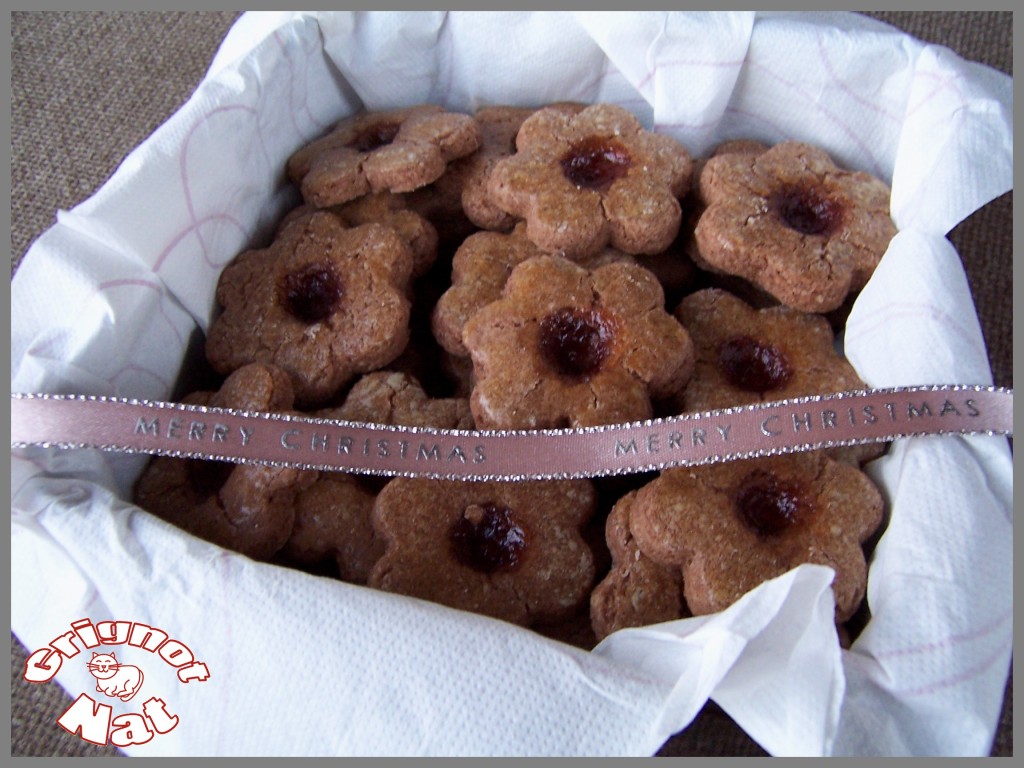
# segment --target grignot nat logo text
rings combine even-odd
[[[184,684],[207,681],[211,677],[207,665],[197,659],[189,647],[158,627],[130,621],[102,621],[95,624],[88,618],[72,622],[68,631],[54,638],[48,645],[33,652],[26,661],[23,678],[30,683],[45,683],[53,679],[66,662],[82,662],[96,681],[95,690],[81,694],[57,720],[58,725],[68,732],[94,744],[124,747],[149,743],[156,735],[168,733],[179,725],[180,719],[161,696],[143,694],[146,678],[143,663],[127,663],[126,647],[148,652],[148,657],[136,652],[132,659],[158,660],[176,669],[178,680]],[[104,699],[115,699],[122,702],[142,701],[141,711],[114,715],[112,706]],[[99,646],[121,646],[115,652]]]

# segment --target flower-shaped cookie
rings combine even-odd
[[[368,585],[523,625],[566,618],[586,603],[595,575],[593,556],[579,531],[595,511],[594,487],[587,481],[522,482],[466,482],[395,478],[378,495],[373,512],[375,530],[386,540],[386,551],[371,573]]]
[[[357,374],[381,368],[400,354],[408,341],[410,306],[407,296],[413,258],[408,245],[391,229],[373,223],[349,229],[331,214],[318,213],[298,219],[284,229],[268,248],[240,254],[222,273],[216,295],[223,311],[209,329],[206,346],[207,357],[217,372],[226,373],[250,362],[270,362],[286,370],[292,378],[298,405],[305,407],[325,402]]]
[[[696,226],[695,237],[701,261],[709,268],[748,279],[786,305],[805,311],[825,313],[840,306],[849,293],[860,289],[867,282],[896,231],[889,214],[889,186],[869,174],[839,169],[824,150],[798,142],[783,142],[764,152],[730,152],[708,159],[699,177],[699,196],[707,205]]]
[[[481,142],[480,129],[471,116],[446,111],[436,105],[425,105],[410,108],[364,113],[341,121],[329,133],[298,150],[287,160],[288,177],[300,187],[304,200],[318,207],[326,207],[346,202],[367,193],[380,191],[407,192],[431,183],[443,174],[449,162],[477,150]]]
[[[320,210],[336,215],[342,223],[349,227],[375,223],[392,228],[409,246],[413,255],[413,278],[422,275],[431,267],[437,255],[438,235],[432,224],[420,215],[408,209],[403,196],[387,192],[367,194],[348,203],[321,209],[305,204],[289,212],[280,223],[279,232],[300,217],[310,215]]]
[[[640,552],[629,529],[630,510],[636,495],[634,491],[619,499],[606,520],[606,540],[612,556],[611,570],[593,590],[590,603],[591,622],[596,638],[600,640],[618,629],[649,625],[689,616],[683,597],[680,569],[673,567],[660,565]]]
[[[682,200],[684,208],[684,219],[679,238],[686,253],[694,263],[707,269],[711,267],[701,260],[694,236],[694,232],[696,225],[707,206],[707,202],[701,194],[700,178],[707,161],[713,157],[730,154],[741,154],[752,156],[763,154],[771,147],[754,139],[738,139],[725,141],[715,146],[707,156],[696,158],[694,162],[690,188]]]
[[[804,563],[827,565],[835,570],[834,589],[837,623],[845,622],[856,611],[865,593],[867,569],[862,545],[881,523],[883,511],[882,495],[865,474],[848,464],[832,460],[818,451],[730,462],[702,467],[672,469],[639,490],[630,511],[629,528],[640,551],[659,565],[681,568],[684,593],[689,608],[695,616],[723,610],[756,586]]]
[[[463,340],[473,359],[474,385],[470,403],[478,428],[548,428],[590,426],[649,418],[652,414],[652,401],[670,397],[682,390],[693,371],[694,345],[685,329],[664,310],[662,288],[652,273],[631,263],[613,263],[589,271],[559,256],[544,256],[528,259],[515,267],[504,288],[502,298],[475,312],[464,325]]]
[[[320,417],[358,422],[444,429],[473,429],[473,423],[467,398],[430,398],[416,379],[405,373],[390,371],[379,371],[362,376],[351,389],[340,407],[319,412]]]
[[[688,189],[693,163],[685,147],[669,137],[645,131],[630,112],[608,104],[593,105],[575,114],[559,109],[541,109],[523,122],[516,139],[517,153],[499,162],[491,173],[488,187],[491,200],[502,209],[527,222],[527,235],[545,251],[560,253],[571,259],[596,252],[608,244],[628,254],[657,253],[670,246],[680,227],[681,208],[677,198]]]
[[[835,351],[832,328],[823,316],[801,312],[782,305],[756,310],[739,298],[719,289],[704,289],[684,298],[674,314],[691,334],[696,347],[696,363],[693,376],[677,402],[678,411],[702,411],[760,402],[867,388],[849,362]],[[878,457],[884,452],[884,444],[869,444],[861,446],[839,447],[828,451],[831,457],[860,463]]]
[[[467,320],[478,310],[501,297],[502,291],[514,267],[527,259],[546,254],[526,237],[524,224],[520,223],[508,234],[493,232],[479,232],[467,238],[456,252],[453,259],[450,288],[439,298],[432,315],[432,326],[435,337],[444,349],[455,356],[464,357],[469,354],[462,340],[462,330]],[[612,262],[634,262],[634,258],[611,248],[607,248],[577,262],[581,266],[590,270]]]
[[[462,341],[462,331],[466,321],[475,312],[487,304],[498,299],[513,268],[521,262],[544,253],[525,236],[524,226],[520,225],[508,234],[493,232],[479,232],[467,238],[455,253],[452,262],[451,287],[439,298],[431,317],[434,336],[445,350],[456,356],[468,356],[468,351]]]
[[[480,150],[451,164],[449,172],[461,177],[462,190],[461,195],[462,206],[469,220],[482,229],[501,231],[507,231],[515,224],[516,219],[496,205],[490,198],[488,187],[489,176],[498,162],[516,153],[516,137],[523,122],[537,110],[533,108],[505,106],[491,106],[480,109],[473,115],[481,129],[482,141]],[[544,108],[561,111],[568,115],[575,114],[583,110],[586,104],[566,102],[550,104]]]
[[[498,162],[515,153],[515,139],[522,122],[537,110],[530,108],[503,106],[493,106],[480,109],[473,116],[480,128],[482,140],[480,148],[475,152],[452,163],[446,173],[460,188],[459,196],[464,213],[473,224],[483,229],[505,232],[515,224],[515,218],[494,204],[487,193],[487,184],[490,173]]]
[[[493,203],[488,190],[488,179],[497,162],[515,153],[515,139],[522,122],[537,110],[533,108],[505,106],[490,106],[481,109],[472,115],[480,128],[482,141],[479,149],[450,163],[444,174],[429,186],[420,188],[406,195],[409,207],[433,223],[438,230],[442,241],[452,251],[479,228],[494,231],[507,231],[515,225],[517,219]],[[547,107],[577,113],[585,105],[566,102],[552,104]]]
[[[370,515],[377,493],[359,477],[339,472],[323,472],[311,485],[298,494],[295,500],[294,524],[289,537],[281,551],[282,558],[287,563],[313,569],[329,561],[335,563],[337,576],[343,581],[365,585],[370,571],[383,552],[383,545],[374,533]]]
[[[208,460],[157,457],[148,465],[135,486],[134,497],[137,504],[157,516],[199,537],[259,560],[268,560],[283,547],[293,529],[295,496],[315,480],[317,472],[252,464],[233,464]],[[216,393],[198,392],[183,399],[188,404],[253,411],[283,412],[292,410],[293,398],[291,382],[284,372],[272,366],[254,364],[240,368],[228,377]],[[213,429],[213,420],[182,414],[178,421],[180,430]]]
[[[384,551],[383,542],[374,532],[370,514],[377,493],[364,478],[339,472],[325,472],[297,497],[294,530],[282,552],[287,560],[310,566],[332,558],[336,561],[340,579],[365,585],[371,569]],[[350,390],[340,407],[324,409],[316,413],[316,417],[357,422],[448,429],[471,429],[473,425],[467,400],[463,398],[434,399],[427,396],[417,380],[403,373],[380,371],[362,376]]]
[[[851,364],[835,351],[833,330],[823,316],[802,312],[782,305],[758,310],[726,291],[710,287],[687,296],[676,309],[675,316],[687,329],[694,340],[697,358],[694,373],[680,400],[681,410],[710,410],[744,404],[866,388]]]

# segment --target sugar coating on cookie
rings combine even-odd
[[[748,279],[787,305],[808,312],[827,312],[840,306],[850,292],[858,290],[867,282],[896,231],[889,214],[890,190],[885,183],[869,174],[840,169],[823,149],[793,141],[778,144],[764,152],[734,152],[712,157],[705,163],[699,177],[699,197],[707,204],[694,230],[699,257],[713,269]]]
[[[424,105],[410,108],[362,113],[341,121],[326,135],[302,147],[289,158],[286,168],[289,178],[300,187],[303,198],[316,207],[326,207],[346,202],[371,192],[408,192],[431,183],[443,174],[448,163],[477,149],[481,142],[480,130],[472,116],[449,112],[436,105]]]
[[[606,539],[612,558],[611,570],[592,591],[590,605],[591,624],[598,641],[622,628],[645,626],[689,616],[683,597],[680,568],[657,564],[641,552],[629,530],[629,515],[637,491],[632,491],[617,502],[606,520]]]
[[[683,326],[664,310],[664,294],[654,274],[634,264],[617,262],[589,271],[559,256],[544,256],[528,259],[514,268],[499,299],[474,313],[465,325],[462,338],[472,357],[474,384],[470,405],[478,428],[550,428],[599,425],[649,418],[652,413],[652,399],[663,399],[678,393],[690,378],[694,359],[693,343]]]
[[[544,250],[572,259],[593,253],[608,245],[629,254],[656,253],[668,247],[680,229],[681,209],[678,199],[689,186],[693,164],[687,149],[671,138],[644,130],[634,115],[619,107],[600,103],[574,114],[560,109],[541,109],[523,122],[516,139],[517,153],[497,163],[487,184],[491,201],[507,212],[527,222],[527,235]]]
[[[384,540],[387,549],[370,574],[369,585],[523,625],[563,619],[586,604],[595,575],[593,556],[579,531],[595,511],[594,487],[587,481],[507,482],[466,482],[395,478],[378,495],[373,512],[374,529]]]
[[[730,462],[702,467],[669,469],[638,492],[630,513],[629,528],[641,552],[661,565],[681,568],[685,601],[695,616],[724,610],[751,589],[805,562],[829,566],[835,570],[834,590],[837,622],[844,622],[855,612],[865,593],[867,570],[862,545],[881,523],[883,510],[882,495],[866,475],[848,464],[834,461],[819,451]]]
[[[258,560],[269,560],[284,546],[293,528],[295,496],[315,480],[317,472],[252,464],[236,464],[198,459],[156,457],[144,470],[134,489],[135,502],[157,516],[199,537]],[[284,372],[272,366],[254,364],[243,367],[228,376],[219,391],[194,393],[184,399],[185,403],[260,412],[288,412],[292,409],[293,395],[290,379]]]
[[[217,301],[223,309],[208,331],[206,350],[208,360],[218,372],[227,373],[249,362],[268,362],[283,368],[291,376],[297,402],[302,408],[326,402],[358,374],[380,368],[396,358],[405,347],[409,336],[410,303],[407,296],[413,261],[409,247],[392,229],[371,223],[349,229],[331,214],[318,213],[298,219],[282,230],[269,248],[241,253],[222,273],[217,288]]]

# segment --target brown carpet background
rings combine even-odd
[[[19,12],[11,14],[12,155],[11,174],[11,274],[33,240],[54,223],[56,210],[72,208],[99,188],[126,155],[185,102],[202,77],[237,13]],[[1012,386],[1012,191],[981,209],[949,234],[964,261],[989,351],[996,385]],[[72,700],[55,684],[31,685],[21,679],[27,652],[11,635],[11,749],[14,756],[96,756],[120,754],[113,748],[99,749],[65,733],[55,722]],[[962,56],[1012,74],[1012,12],[883,12],[869,14],[895,25],[918,38],[948,46]],[[765,753],[719,709],[710,703],[694,723],[666,744],[661,755],[761,755]],[[1012,676],[1008,682],[1000,725],[991,754],[1012,755]]]

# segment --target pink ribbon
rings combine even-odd
[[[682,466],[927,435],[996,434],[1012,436],[1012,389],[975,386],[924,386],[848,392],[791,399],[625,424],[589,428],[524,431],[472,431],[428,429],[358,423],[272,413],[256,413],[173,403],[75,395],[11,394],[11,448],[32,446],[82,448],[373,474],[476,480],[511,480],[588,477],[639,472]]]

